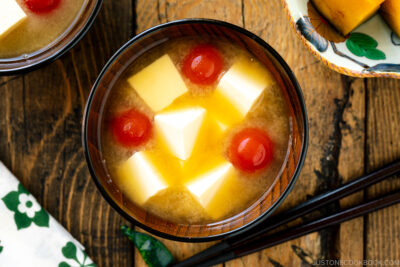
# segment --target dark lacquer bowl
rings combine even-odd
[[[51,62],[57,59],[72,48],[76,44],[80,41],[87,32],[93,23],[101,7],[103,0],[88,0],[82,8],[78,17],[73,22],[71,26],[66,29],[60,37],[47,46],[37,51],[16,57],[8,58],[0,58],[0,75],[9,75],[21,73],[33,70],[38,68],[44,64]]]
[[[99,189],[108,202],[122,215],[133,223],[159,236],[181,241],[208,241],[221,238],[229,234],[236,234],[248,230],[268,217],[280,204],[290,192],[298,176],[306,154],[308,135],[307,117],[302,93],[298,83],[291,70],[278,53],[260,38],[244,29],[226,22],[204,19],[185,19],[164,24],[154,27],[138,35],[127,43],[111,58],[102,71],[95,83],[88,99],[83,122],[83,145],[89,169],[94,180]],[[215,38],[220,38],[236,44],[247,50],[268,67],[275,77],[281,88],[288,107],[291,131],[290,142],[286,160],[280,173],[271,186],[253,205],[238,215],[214,223],[199,225],[177,224],[160,218],[151,214],[140,208],[136,207],[128,209],[124,204],[121,193],[111,179],[101,153],[101,142],[99,133],[103,118],[102,111],[108,99],[110,90],[129,64],[146,51],[157,45],[170,39],[185,36],[197,36],[205,35]]]

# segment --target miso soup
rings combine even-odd
[[[178,223],[201,224],[219,221],[239,213],[248,208],[268,190],[279,173],[287,155],[290,130],[286,103],[275,79],[265,66],[245,50],[226,41],[211,39],[207,37],[181,37],[161,44],[139,56],[123,73],[113,87],[104,110],[101,132],[101,151],[112,180],[121,190],[125,203],[132,203],[159,217]]]
[[[59,38],[73,25],[75,20],[79,17],[81,11],[89,0],[0,0],[0,58],[9,58],[22,56],[39,50],[48,46],[54,41]]]

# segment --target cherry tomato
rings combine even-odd
[[[148,141],[151,135],[152,124],[147,116],[134,109],[126,111],[117,117],[113,118],[111,122],[112,132],[115,139],[122,145],[129,148],[135,147],[140,145]]]
[[[217,49],[211,45],[207,44],[203,44],[195,47],[192,50],[185,58],[183,62],[183,66],[182,71],[185,76],[192,82],[198,84],[207,85],[211,84],[216,81],[222,70],[223,65],[223,61],[221,56]]]
[[[235,167],[243,171],[248,172],[254,172],[258,170],[263,169],[271,163],[273,159],[273,144],[266,132],[260,129],[256,128],[246,128],[234,135],[229,148],[229,153],[228,153],[230,160]]]
[[[61,0],[24,0],[28,8],[33,12],[38,14],[43,13],[47,13],[54,10],[56,8],[57,8],[60,3]]]

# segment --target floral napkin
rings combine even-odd
[[[27,267],[32,266],[45,267],[49,266],[68,267],[76,266],[83,267],[96,266],[84,251],[84,247],[78,242],[52,217],[40,206],[36,200],[19,182],[4,165],[0,161],[0,266]]]

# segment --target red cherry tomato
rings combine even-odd
[[[115,139],[122,145],[129,148],[135,147],[140,145],[148,141],[151,135],[152,124],[147,116],[135,110],[136,109],[131,109],[114,118],[111,122],[112,132]]]
[[[223,65],[223,61],[221,56],[217,49],[211,45],[203,44],[204,45],[199,45],[193,48],[191,52],[186,56],[183,62],[183,66],[182,70],[184,75],[192,82],[198,84],[207,85],[211,84],[216,81],[222,70]]]
[[[41,13],[47,13],[54,10],[56,8],[57,8],[60,3],[61,0],[24,0],[27,6],[32,12],[40,14]]]
[[[272,162],[273,158],[273,144],[266,132],[260,129],[256,128],[246,128],[235,135],[232,140],[229,149],[229,157],[233,165],[237,168],[243,171],[248,172],[253,172],[264,168]]]

